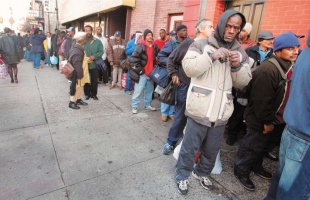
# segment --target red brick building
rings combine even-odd
[[[257,35],[260,31],[267,30],[271,31],[276,36],[283,32],[291,31],[298,35],[306,35],[310,26],[310,0],[235,0],[229,1],[219,0],[186,0],[185,3],[184,16],[183,23],[189,27],[189,35],[194,38],[194,27],[197,20],[204,17],[213,20],[215,26],[220,16],[226,9],[234,9],[240,11],[245,15],[247,20],[253,24],[253,29],[251,35],[252,39],[256,40]],[[302,49],[306,46],[306,38],[300,39]]]

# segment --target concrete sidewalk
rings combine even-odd
[[[79,110],[68,109],[69,95],[69,84],[63,75],[54,68],[32,69],[32,63],[24,61],[19,65],[19,84],[11,84],[9,79],[0,81],[0,118],[1,122],[0,131],[0,200],[26,199],[41,200],[45,199],[58,200],[68,199],[72,200],[101,199],[262,199],[267,192],[270,182],[253,175],[253,180],[257,187],[256,192],[247,192],[233,175],[233,164],[238,145],[228,147],[223,140],[221,156],[224,171],[219,175],[212,175],[217,189],[213,191],[205,191],[194,178],[190,177],[189,193],[184,197],[177,192],[174,177],[174,168],[176,161],[172,155],[167,156],[162,154],[162,149],[172,122],[165,123],[160,120],[160,111],[153,112],[144,110],[142,104],[137,115],[132,115],[130,104],[131,96],[118,89],[109,90],[107,86],[99,85],[98,97],[100,101],[88,100],[89,105],[83,107]],[[265,160],[266,169],[274,172],[277,163]],[[160,109],[160,103],[154,99],[153,105]]]

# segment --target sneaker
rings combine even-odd
[[[163,154],[168,155],[169,155],[169,153],[173,150],[173,146],[169,145],[171,144],[166,143],[163,148]]]
[[[129,91],[127,91],[127,94],[129,95],[133,94]]]
[[[214,189],[214,186],[210,179],[207,177],[203,177],[199,176],[193,171],[192,170],[192,175],[195,179],[199,180],[200,184],[203,188],[207,190],[211,190]]]
[[[151,106],[148,106],[144,108],[147,110],[156,111],[156,108]]]
[[[180,180],[182,181],[177,181],[177,188],[179,193],[183,195],[186,195],[188,193],[188,189],[187,186],[189,183],[189,181],[187,180]]]
[[[132,112],[133,114],[137,114],[138,113],[137,108],[132,108]]]
[[[255,174],[260,177],[266,180],[271,180],[272,178],[272,174],[267,171],[261,167],[261,168],[257,170],[253,170],[254,174]]]
[[[72,83],[72,81],[70,80],[68,80],[68,83]]]

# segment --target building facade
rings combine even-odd
[[[85,25],[90,25],[95,28],[95,27],[102,26],[104,34],[113,35],[118,30],[122,32],[122,37],[129,41],[131,35],[137,31],[143,31],[147,28],[153,31],[156,39],[159,35],[159,29],[171,30],[183,21],[184,4],[184,0],[172,0],[168,1],[160,0],[152,0],[148,1],[144,0],[106,0],[98,1],[96,0],[80,1],[77,4],[75,0],[58,0],[59,14],[59,20],[61,24],[67,27],[73,26],[79,30],[82,30]]]
[[[194,38],[194,27],[197,20],[205,17],[213,20],[215,26],[221,14],[228,9],[234,9],[243,13],[248,21],[253,24],[253,29],[250,36],[253,40],[257,40],[257,36],[260,31],[269,30],[276,36],[284,32],[290,31],[295,33],[297,35],[306,35],[310,26],[310,0],[233,0],[229,1],[221,0],[186,0],[184,12],[184,24],[187,24],[189,28],[189,35]],[[302,49],[306,46],[306,38],[300,39]]]

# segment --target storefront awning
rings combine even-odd
[[[61,24],[63,24],[83,17],[95,14],[100,13],[108,12],[118,7],[123,6],[135,7],[135,0],[78,0],[80,1],[72,0],[59,0],[58,2],[59,16],[59,20]]]

